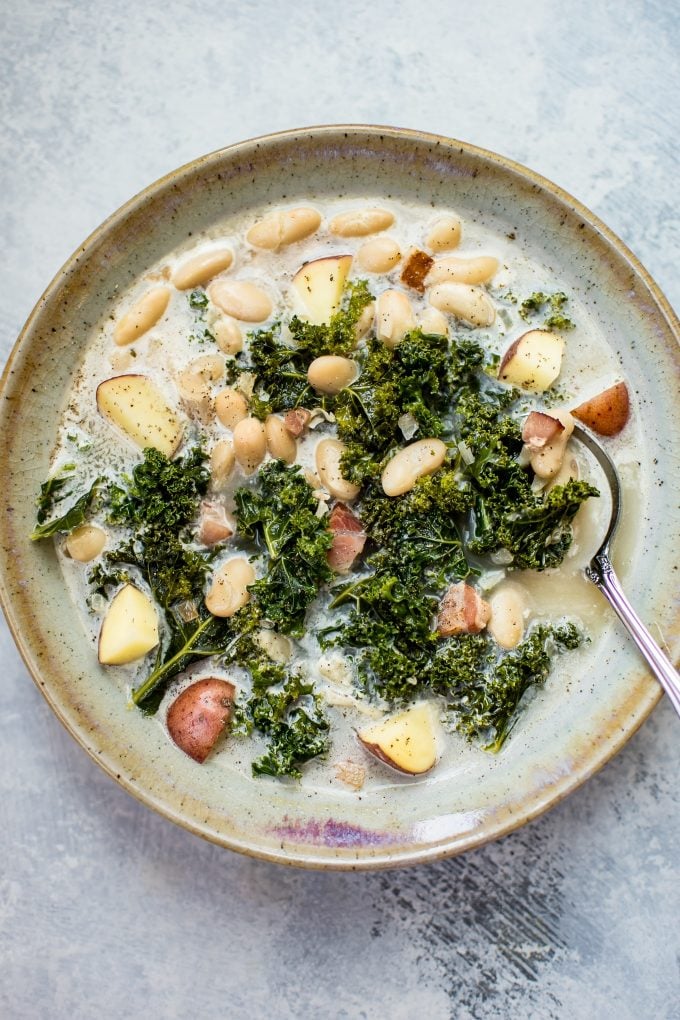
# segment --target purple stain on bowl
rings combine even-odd
[[[289,818],[286,814],[283,819],[283,824],[273,827],[273,831],[282,838],[304,843],[321,844],[330,847],[356,847],[379,846],[396,842],[395,834],[372,830],[333,819],[322,822],[311,820],[305,822]]]

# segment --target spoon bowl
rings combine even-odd
[[[594,583],[609,602],[642,654],[655,677],[663,687],[676,712],[680,717],[680,675],[663,652],[635,611],[624,593],[611,561],[610,546],[621,516],[621,485],[617,470],[610,456],[593,435],[581,426],[575,426],[572,435],[585,446],[598,462],[605,476],[611,492],[612,508],[607,530],[600,546],[585,569],[586,576]]]

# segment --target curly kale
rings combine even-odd
[[[513,650],[505,655],[490,669],[483,669],[494,656],[489,650],[490,640],[482,635],[469,635],[450,642],[439,652],[431,666],[430,681],[432,689],[446,698],[448,708],[453,714],[456,728],[470,739],[481,738],[486,741],[485,749],[496,752],[501,748],[517,718],[517,709],[522,698],[530,687],[543,686],[550,671],[554,654],[577,648],[583,639],[573,623],[557,627],[539,625]]]
[[[569,480],[566,485],[556,486],[545,496],[536,497],[535,504],[514,512],[506,512],[499,525],[496,538],[499,545],[509,551],[513,557],[513,566],[519,569],[530,569],[539,571],[558,566],[563,560],[573,541],[571,522],[584,501],[590,497],[599,495],[598,490],[586,481]]]
[[[251,413],[263,420],[271,413],[304,405],[313,393],[308,383],[306,374],[309,360],[306,355],[281,339],[281,323],[274,323],[270,329],[257,331],[249,334],[249,357],[245,362],[231,364],[229,379],[233,382],[240,372],[246,371],[253,372],[256,378],[255,387],[250,404]]]
[[[346,284],[341,309],[332,316],[328,324],[314,324],[301,320],[296,315],[290,320],[288,328],[297,350],[305,356],[307,363],[317,357],[328,354],[348,356],[357,346],[356,328],[364,309],[374,300],[366,280],[360,280]]]
[[[451,410],[462,392],[477,391],[480,386],[480,370],[484,361],[484,354],[480,346],[472,341],[449,341],[443,336],[426,334],[414,329],[396,348],[390,348],[374,338],[368,341],[366,350],[358,355],[361,367],[359,380],[339,393],[334,406],[339,435],[348,447],[342,459],[343,472],[349,480],[359,484],[380,474],[381,463],[390,451],[404,442],[399,420],[409,414],[417,424],[415,438],[451,436]]]
[[[397,497],[386,497],[378,486],[372,486],[361,505],[361,520],[372,542],[380,549],[379,560],[406,582],[424,583],[440,588],[446,580],[465,578],[471,572],[463,548],[460,523],[463,514],[470,509],[473,497],[469,486],[452,467],[443,466],[438,472],[418,480],[410,493]],[[375,555],[368,560],[372,565],[376,563]]]
[[[303,634],[305,613],[321,586],[333,576],[327,560],[327,553],[333,541],[324,519],[316,516],[318,504],[299,467],[288,467],[278,460],[265,465],[258,473],[258,488],[240,487],[234,494],[239,535],[256,543],[266,556],[266,574],[249,587],[265,618],[275,624],[280,631],[298,637]]]
[[[520,701],[530,687],[543,685],[547,677],[555,654],[578,647],[582,639],[573,623],[557,627],[539,625],[512,651],[498,658],[498,649],[486,633],[466,634],[443,640],[430,629],[436,602],[412,592],[406,600],[400,597],[399,585],[373,579],[368,586],[370,595],[379,596],[370,602],[357,593],[358,606],[335,636],[327,635],[324,643],[345,646],[354,656],[361,688],[370,696],[383,698],[389,702],[407,702],[428,692],[443,697],[455,728],[469,739],[482,739],[486,750],[498,751],[512,728]]]
[[[189,306],[194,313],[195,317],[195,332],[189,334],[188,340],[202,344],[208,341],[215,342],[215,337],[206,324],[206,317],[209,301],[207,294],[202,288],[196,288],[189,293],[188,298]]]
[[[572,542],[571,522],[584,500],[600,494],[590,483],[575,480],[554,488],[545,496],[532,490],[532,473],[521,466],[517,459],[522,446],[521,432],[518,423],[506,416],[499,416],[496,408],[475,394],[466,394],[457,405],[458,426],[464,443],[473,460],[461,469],[470,482],[473,494],[472,516],[469,523],[468,544],[470,551],[479,555],[487,555],[505,548],[511,555],[514,568],[542,570],[561,564]]]
[[[74,469],[74,465],[66,465],[60,474],[54,475],[41,485],[40,493],[36,501],[37,508],[36,525],[30,536],[32,542],[61,533],[68,533],[85,522],[92,506],[98,496],[105,481],[104,477],[97,477],[89,489],[77,498],[64,513],[55,518],[46,520],[56,506],[72,495],[72,489],[67,492],[62,491],[73,479],[70,472]]]
[[[533,293],[520,304],[519,314],[524,320],[528,321],[545,309],[549,309],[549,313],[542,323],[542,328],[549,329],[569,330],[575,328],[574,322],[564,314],[563,309],[568,300],[568,296],[562,292],[557,292],[550,294],[539,291]]]
[[[337,354],[348,355],[356,346],[356,326],[364,308],[373,300],[365,280],[347,284],[343,297],[342,307],[327,324],[317,325],[305,322],[295,316],[289,321],[288,328],[292,344],[282,339],[282,327],[279,321],[270,328],[249,333],[249,357],[239,359],[228,368],[231,383],[244,371],[254,372],[256,379],[251,405],[252,414],[263,419],[271,413],[301,406],[308,402],[324,403],[313,391],[307,382],[307,370],[312,360],[323,354]]]
[[[314,684],[305,682],[298,673],[289,674],[282,665],[260,662],[250,667],[253,680],[252,695],[240,709],[237,716],[238,727],[248,733],[258,731],[267,738],[267,751],[252,764],[253,775],[286,776],[301,778],[299,765],[326,752],[329,746],[328,735],[330,724],[322,709],[321,699],[314,692]]]
[[[182,458],[172,461],[159,451],[151,448],[145,449],[143,461],[135,467],[126,487],[111,487],[109,491],[110,510],[109,516],[112,523],[126,524],[135,536],[105,555],[107,565],[127,564],[137,566],[160,605],[166,610],[175,602],[190,598],[201,589],[209,567],[209,557],[190,549],[182,534],[195,516],[201,496],[206,492],[210,476],[205,463],[205,452],[196,446]],[[101,578],[93,577],[95,581],[101,584]]]

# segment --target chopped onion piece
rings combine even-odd
[[[467,466],[471,465],[474,461],[475,458],[473,453],[464,441],[460,441],[457,445],[462,459]]]
[[[408,412],[401,415],[398,420],[398,425],[403,435],[405,440],[410,441],[417,432],[419,428],[419,425],[415,417],[409,412]]]

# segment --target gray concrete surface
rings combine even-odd
[[[140,806],[102,774],[60,727],[26,674],[3,624],[0,705],[0,1013],[3,1018],[296,1018],[474,1018],[664,1020],[680,1017],[680,859],[679,723],[665,702],[615,760],[573,797],[532,825],[474,854],[414,870],[361,876],[294,872],[233,855],[196,839]],[[0,39],[0,243],[3,249],[0,327],[4,357],[43,287],[83,237],[123,201],[164,172],[206,151],[267,131],[317,123],[372,122],[427,129],[470,141],[521,160],[565,187],[598,213],[635,251],[678,307],[678,177],[680,8],[657,0],[516,0],[509,2],[345,0],[343,4],[159,0],[109,4],[71,0],[4,1]]]

